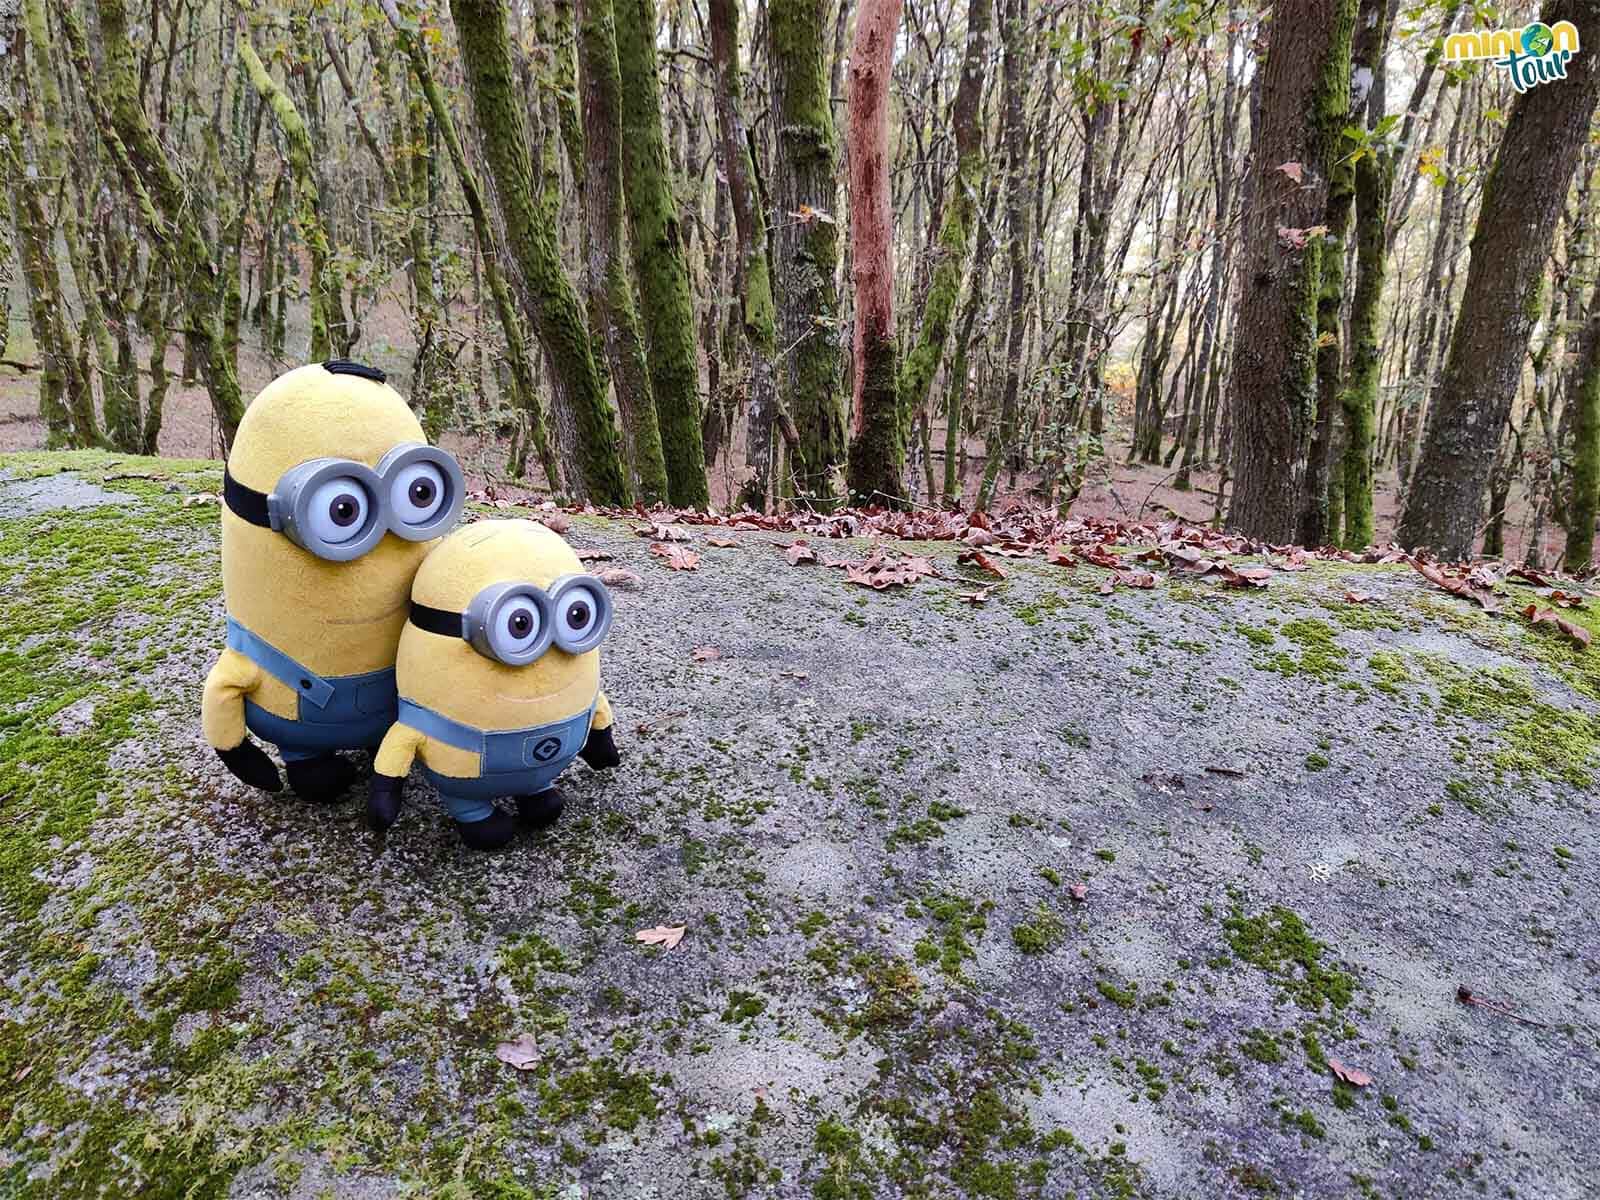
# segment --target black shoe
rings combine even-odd
[[[510,842],[515,834],[515,822],[509,814],[496,808],[489,816],[474,822],[454,822],[464,845],[475,850],[490,850],[502,848]]]
[[[609,726],[604,729],[591,729],[584,746],[580,751],[580,755],[591,768],[604,769],[617,766],[620,762],[620,756],[616,747],[613,732],[614,726]]]
[[[357,780],[359,772],[355,766],[337,754],[330,753],[311,758],[287,763],[285,768],[289,787],[303,799],[317,803],[328,803],[339,799]]]
[[[401,811],[403,795],[403,778],[374,773],[370,783],[367,804],[367,816],[370,827],[376,832],[384,832],[396,822]]]
[[[532,829],[544,829],[554,824],[563,813],[566,802],[564,794],[557,788],[551,787],[540,793],[515,797],[519,817],[522,823]]]
[[[279,792],[283,785],[276,766],[263,750],[246,736],[237,747],[227,750],[217,750],[218,756],[230,773],[249,786],[271,793]]]

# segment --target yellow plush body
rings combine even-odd
[[[400,697],[466,726],[489,733],[556,724],[594,709],[590,729],[609,730],[614,720],[600,685],[599,650],[573,655],[553,646],[540,658],[527,666],[511,666],[486,658],[460,638],[441,635],[408,624],[401,634],[395,665]],[[499,582],[528,582],[544,588],[561,576],[582,573],[585,568],[571,548],[547,527],[527,520],[496,520],[463,526],[438,543],[416,573],[411,595],[417,603],[449,611],[462,611],[483,588]],[[405,776],[417,759],[447,787],[449,779],[475,780],[483,773],[479,755],[430,737],[401,720],[387,733],[373,767],[382,776]]]
[[[388,532],[371,552],[350,562],[325,562],[275,531],[246,522],[225,506],[222,513],[221,548],[225,606],[229,616],[278,650],[324,677],[356,676],[391,668],[407,613],[412,576],[434,542],[407,541]],[[426,442],[425,434],[402,398],[385,384],[312,364],[286,372],[256,395],[241,421],[227,465],[232,478],[261,493],[270,492],[287,469],[322,457],[346,459],[373,466],[396,444]],[[202,703],[202,727],[209,745],[221,752],[240,746],[246,736],[246,700],[277,719],[296,720],[298,699],[293,690],[235,650],[226,649],[206,679]]]

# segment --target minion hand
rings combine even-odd
[[[620,764],[620,758],[614,739],[612,725],[602,729],[591,728],[584,746],[579,753],[584,760],[591,768],[600,769],[615,767]]]
[[[375,772],[370,785],[367,806],[367,814],[370,827],[376,832],[384,832],[397,821],[402,806],[403,778]]]
[[[247,736],[236,746],[228,750],[218,749],[217,754],[230,773],[249,786],[274,794],[282,789],[282,784],[277,767],[265,752]]]

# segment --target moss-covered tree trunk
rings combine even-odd
[[[243,409],[234,361],[227,352],[222,323],[225,288],[191,192],[173,166],[141,105],[139,73],[129,36],[124,0],[96,0],[103,58],[98,70],[83,47],[80,29],[71,55],[84,92],[92,95],[104,87],[104,118],[96,112],[102,138],[136,200],[150,236],[168,245],[183,301],[186,338],[198,361],[225,449],[231,446]],[[59,0],[71,38],[76,17],[72,0]]]
[[[715,79],[715,108],[721,154],[737,244],[734,276],[739,302],[739,320],[749,352],[748,416],[746,454],[747,475],[741,490],[740,503],[764,512],[771,494],[774,423],[792,430],[792,424],[779,416],[776,354],[776,319],[765,205],[759,192],[744,111],[739,50],[739,0],[709,0],[708,19]]]
[[[649,354],[650,380],[656,408],[671,501],[676,505],[703,508],[709,501],[700,429],[699,374],[687,261],[672,184],[662,123],[662,103],[656,52],[657,21],[654,0],[615,0],[616,42],[623,86],[621,100],[622,167],[632,251]]]
[[[1365,148],[1355,163],[1356,212],[1358,269],[1350,319],[1350,379],[1342,394],[1344,437],[1341,470],[1344,507],[1342,544],[1351,549],[1365,549],[1374,539],[1374,498],[1373,493],[1374,427],[1381,368],[1380,307],[1385,281],[1388,244],[1387,223],[1394,169],[1393,149],[1375,134],[1386,112],[1385,63],[1390,29],[1389,6],[1382,0],[1364,0],[1352,55],[1357,79],[1372,81],[1366,100],[1368,128],[1374,132],[1374,144]]]
[[[581,174],[585,220],[585,277],[592,331],[601,334],[617,400],[622,411],[640,498],[647,503],[663,503],[672,498],[649,368],[624,247],[622,147],[622,89],[612,0],[579,0],[576,6],[583,138]]]
[[[775,216],[773,292],[779,306],[779,343],[784,350],[778,391],[797,428],[798,440],[792,451],[789,485],[796,497],[821,508],[837,501],[847,453],[846,421],[840,383],[840,304],[834,277],[839,263],[838,227],[833,216],[837,184],[835,167],[836,147],[828,69],[828,4],[823,0],[774,0],[768,10],[769,57],[772,65],[772,113],[776,150],[770,210]]]
[[[501,0],[452,0],[451,6],[484,157],[494,185],[502,235],[517,290],[544,349],[558,403],[565,405],[573,415],[579,435],[578,472],[568,477],[569,490],[600,504],[625,504],[629,494],[617,441],[615,415],[597,369],[578,299],[560,261],[553,224],[534,196],[535,181],[523,97],[513,66]]]
[[[1261,66],[1261,115],[1245,222],[1232,377],[1234,486],[1230,523],[1248,535],[1280,544],[1294,539],[1316,410],[1317,307],[1324,243],[1314,230],[1326,214],[1330,175],[1349,107],[1350,55],[1356,0],[1281,0],[1273,8],[1270,52]]]
[[[976,503],[979,510],[991,506],[999,473],[1006,457],[1013,452],[1018,440],[1018,400],[1021,382],[1023,347],[1029,317],[1026,307],[1031,202],[1027,167],[1028,135],[1024,114],[1031,35],[1027,28],[1028,0],[1006,0],[1002,30],[1003,52],[1003,127],[1007,158],[1006,205],[1009,269],[1008,326],[1005,372],[997,437],[986,437],[986,464]]]
[[[956,148],[956,166],[940,221],[936,253],[916,341],[907,354],[900,372],[900,402],[907,412],[916,412],[925,404],[948,337],[978,213],[978,192],[983,176],[983,132],[979,118],[989,50],[989,25],[994,0],[968,0],[966,37],[961,75],[951,109],[951,126]],[[947,460],[946,492],[950,491]]]
[[[898,357],[894,307],[893,217],[891,209],[888,150],[888,101],[894,49],[904,0],[863,0],[859,7],[849,68],[847,127],[851,206],[851,268],[855,289],[852,433],[847,475],[850,493],[858,503],[903,500],[907,430],[899,399],[896,375]]]
[[[1596,521],[1600,511],[1600,288],[1590,298],[1592,314],[1581,338],[1579,387],[1570,400],[1572,443],[1570,493],[1567,511],[1567,534],[1563,563],[1564,570],[1574,574],[1586,573],[1591,567]]]
[[[1547,26],[1566,19],[1577,25],[1583,50],[1566,62],[1566,78],[1531,88],[1516,98],[1485,184],[1472,243],[1468,274],[1441,382],[1398,531],[1398,540],[1408,548],[1429,547],[1443,558],[1468,558],[1480,525],[1494,444],[1507,421],[1533,326],[1539,315],[1539,291],[1553,231],[1600,95],[1600,57],[1587,48],[1600,43],[1600,4],[1592,0],[1549,0],[1539,18]]]
[[[991,182],[982,218],[979,222],[967,294],[958,323],[945,380],[945,466],[941,501],[947,507],[958,507],[962,497],[965,459],[965,428],[968,418],[965,402],[968,385],[968,351],[978,316],[987,302],[988,279],[996,245],[994,226],[999,189]]]
[[[342,320],[338,315],[342,310],[340,288],[329,239],[321,215],[321,205],[315,169],[315,154],[306,125],[290,97],[274,81],[251,44],[249,31],[241,24],[236,44],[239,57],[260,97],[271,109],[284,136],[293,187],[296,227],[311,259],[309,359],[319,361],[332,357],[334,325]]]

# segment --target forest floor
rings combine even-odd
[[[624,762],[613,772],[570,771],[568,814],[500,855],[467,853],[421,785],[386,839],[365,830],[357,797],[326,808],[251,792],[228,776],[200,738],[196,696],[223,637],[212,462],[27,454],[0,466],[0,1163],[0,1193],[13,1197],[871,1197],[1588,1196],[1600,1170],[1600,919],[1594,903],[1600,856],[1592,777],[1600,747],[1600,653],[1508,614],[1542,593],[1506,582],[1503,616],[1432,587],[1407,566],[1317,561],[1239,590],[1173,572],[1156,587],[1102,593],[1108,571],[1018,558],[981,605],[960,598],[986,584],[952,541],[890,545],[928,559],[940,574],[880,593],[821,565],[792,566],[773,532],[685,527],[698,569],[672,572],[630,522],[574,515],[567,539],[634,573],[602,658]],[[683,926],[671,949],[640,944],[636,931]],[[526,1071],[496,1057],[527,1034]],[[821,547],[829,559],[868,551],[848,538]],[[1564,614],[1600,630],[1600,602]]]
[[[1134,521],[1172,516],[1193,524],[1207,524],[1214,516],[1219,475],[1215,469],[1194,471],[1193,490],[1179,492],[1171,486],[1176,469],[1127,462],[1131,425],[1131,398],[1124,411],[1110,413],[1109,456],[1093,465],[1072,515]],[[185,388],[181,382],[182,352],[172,347],[166,365],[173,381],[164,407],[159,449],[165,456],[201,458],[221,455],[220,445],[206,392],[199,382]],[[42,449],[46,432],[37,412],[37,375],[0,366],[0,452]],[[365,315],[362,357],[388,371],[403,395],[410,366],[409,332],[403,307],[388,300]],[[461,460],[474,488],[494,483],[497,494],[525,499],[535,492],[507,484],[504,472],[507,447],[490,431],[448,433],[442,440]],[[239,364],[242,389],[247,399],[294,363],[269,359],[252,330],[242,343]],[[1520,481],[1513,486],[1505,528],[1506,557],[1519,562],[1534,538],[1532,508]],[[1391,540],[1399,516],[1393,468],[1379,472],[1375,480],[1375,538],[1380,545]],[[726,507],[739,488],[737,467],[720,460],[709,471],[713,502]],[[19,313],[13,313],[8,357],[26,362],[35,359],[30,329]],[[1539,538],[1537,562],[1551,566],[1559,561],[1565,534],[1547,520]],[[982,439],[970,438],[963,494],[974,495],[983,469]],[[1025,499],[1036,478],[1028,473],[998,492],[1000,505],[1014,496]],[[296,323],[302,314],[290,312],[290,340],[305,340]],[[733,453],[742,461],[744,431],[736,429]],[[932,436],[934,446],[943,446],[943,426],[936,423]],[[935,475],[942,478],[942,458],[935,458]]]

